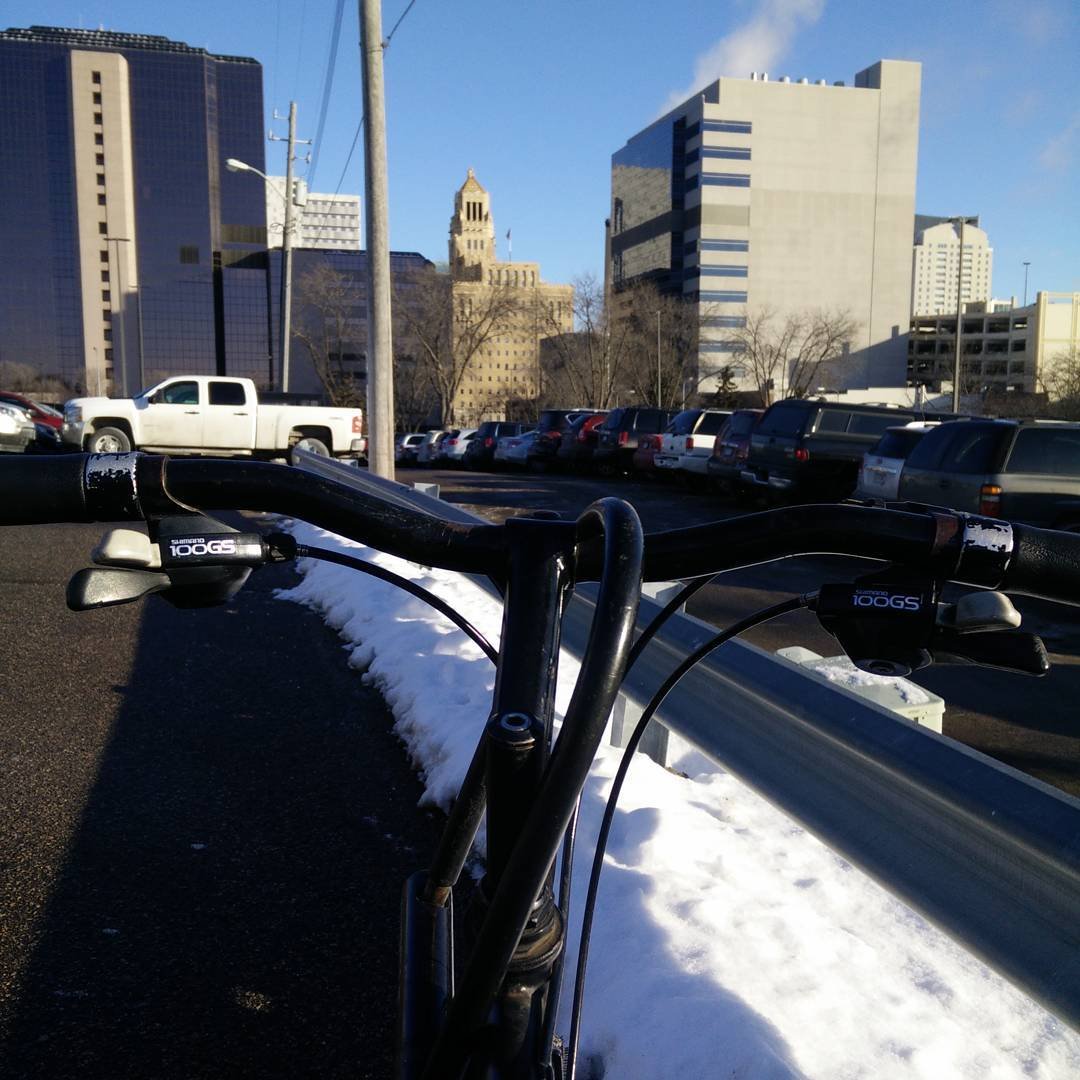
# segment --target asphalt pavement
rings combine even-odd
[[[101,534],[96,526],[0,529],[0,609],[4,634],[0,663],[0,1075],[7,1079],[386,1077],[391,1073],[400,887],[409,872],[428,863],[438,822],[416,806],[422,792],[381,701],[348,666],[340,642],[315,613],[273,596],[294,574],[281,566],[259,570],[235,600],[217,609],[181,612],[160,599],[76,615],[64,607],[64,586]]]

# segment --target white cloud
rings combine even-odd
[[[753,15],[716,42],[696,59],[692,83],[683,90],[672,92],[663,108],[663,113],[675,107],[722,75],[747,78],[751,71],[775,69],[776,65],[787,53],[796,35],[803,27],[816,23],[824,12],[825,0],[760,0]]]
[[[1064,173],[1069,169],[1075,156],[1076,144],[1080,135],[1080,111],[1078,111],[1064,128],[1048,140],[1039,154],[1039,161],[1045,170],[1057,173]]]

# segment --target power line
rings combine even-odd
[[[308,171],[308,183],[314,187],[316,172],[333,83],[345,0],[337,0],[334,20],[332,25],[327,65],[324,77],[322,97],[319,117],[314,142],[310,167]]]
[[[363,114],[357,127],[347,159],[335,191],[335,195],[339,193],[355,151],[364,120]],[[416,2],[416,0],[411,0],[406,7],[383,42],[383,49],[388,47],[394,35]]]
[[[387,36],[384,43],[384,48],[389,45],[395,33],[417,0],[411,0]]]

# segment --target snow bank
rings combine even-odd
[[[711,767],[686,780],[639,755],[623,790],[601,882],[587,988],[582,1049],[596,1076],[633,1080],[794,1077],[835,1078],[1036,1078],[1050,1080],[1080,1075],[1080,1035],[1064,1026],[723,770]],[[494,668],[478,649],[442,616],[384,583],[337,566],[305,561],[302,584],[278,595],[316,609],[343,637],[352,662],[383,695],[396,717],[395,727],[424,781],[426,802],[447,808],[463,776],[490,707]],[[300,541],[351,550],[413,579],[456,606],[494,643],[499,636],[500,609],[486,593],[454,575],[419,568],[305,525],[295,526]],[[583,796],[567,971],[575,967],[576,933],[593,846],[620,752],[603,747]],[[560,667],[559,711],[567,705],[577,663],[565,656]]]

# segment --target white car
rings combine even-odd
[[[676,415],[661,437],[661,445],[653,460],[654,468],[671,472],[679,471],[685,474],[698,474],[704,476],[707,472],[707,463],[713,452],[716,436],[731,413],[725,410],[687,409]]]
[[[35,424],[25,410],[13,404],[0,404],[0,451],[22,452],[34,441],[36,434]]]
[[[445,463],[460,465],[462,461],[470,440],[476,435],[477,429],[464,428],[450,434],[440,445],[440,456]]]
[[[527,463],[527,456],[528,450],[539,433],[535,430],[531,430],[517,435],[501,437],[497,442],[494,457],[494,461],[505,466],[525,467]]]
[[[939,425],[940,421],[917,421],[906,424],[890,427],[885,431],[872,449],[864,453],[854,497],[858,499],[870,499],[890,501],[898,498],[900,476],[907,458],[926,432]]]

